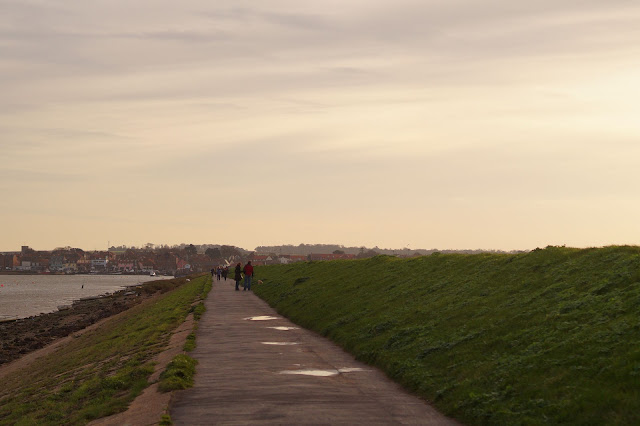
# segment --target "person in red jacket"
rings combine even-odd
[[[243,291],[251,290],[251,281],[254,274],[254,269],[252,265],[251,266],[251,261],[248,261],[246,265],[245,265],[243,269],[244,277],[244,289]]]

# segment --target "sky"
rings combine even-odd
[[[109,245],[180,244],[232,244],[249,250],[261,245],[325,243],[386,248],[526,250],[551,245],[582,247],[640,243],[640,3],[629,0],[539,0],[531,3],[508,0],[342,0],[181,1],[153,0],[0,0],[0,251],[19,250],[23,244],[42,251],[64,246],[103,250]]]

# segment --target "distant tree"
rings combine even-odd
[[[185,248],[185,252],[189,255],[196,255],[197,253],[197,248],[192,244],[190,244]]]
[[[235,247],[234,246],[222,245],[219,250],[220,252],[220,257],[227,258],[229,258],[235,256],[241,256],[241,252]]]
[[[369,249],[370,250],[364,251],[363,251],[357,255],[357,258],[368,258],[373,257],[379,255],[379,254],[377,251]]]
[[[205,255],[212,259],[218,259],[222,257],[221,250],[218,248],[207,248],[205,252]]]

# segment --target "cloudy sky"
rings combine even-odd
[[[628,0],[539,0],[531,3],[508,0],[326,0],[319,2],[292,0],[171,0],[0,0],[0,250],[17,250],[22,244],[43,250],[68,245],[91,249],[123,244],[225,243],[249,249],[270,244],[329,243],[371,247],[528,249],[551,244],[583,247],[640,242],[640,2]]]

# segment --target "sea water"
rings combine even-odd
[[[154,280],[172,278],[172,277],[137,275],[0,275],[0,319],[26,318],[35,315],[56,311],[59,306],[71,304],[75,300],[87,297],[93,297],[115,292],[126,287]]]

